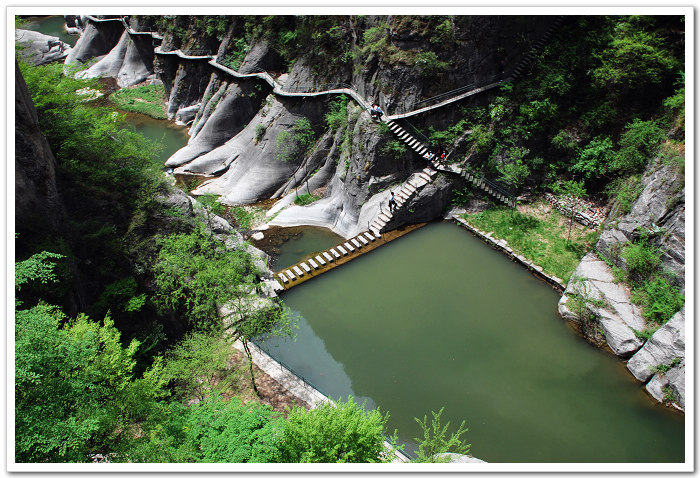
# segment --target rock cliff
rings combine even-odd
[[[617,356],[629,358],[628,368],[637,379],[645,383],[650,394],[659,401],[668,401],[679,409],[684,409],[685,377],[685,312],[681,311],[655,331],[649,340],[644,341],[639,335],[649,324],[633,301],[629,285],[615,278],[611,265],[628,272],[630,267],[621,251],[641,236],[648,237],[651,245],[659,251],[661,262],[660,268],[671,283],[685,292],[685,178],[681,169],[657,157],[648,167],[641,181],[641,192],[632,205],[629,213],[607,220],[594,252],[587,254],[574,273],[559,304],[559,312],[564,318],[581,323],[584,333],[591,341],[605,341]]]
[[[393,157],[385,148],[392,135],[381,132],[355,104],[348,109],[348,127],[342,134],[327,129],[324,120],[330,97],[289,98],[270,94],[270,86],[259,79],[236,79],[210,66],[206,59],[189,59],[170,53],[178,49],[195,57],[194,48],[206,44],[217,61],[226,64],[239,49],[244,30],[234,17],[218,44],[214,37],[165,33],[159,55],[145,54],[149,46],[133,40],[143,35],[115,34],[120,22],[88,22],[82,37],[67,62],[84,61],[87,55],[104,56],[83,74],[87,76],[114,76],[122,87],[136,83],[154,72],[166,87],[168,118],[191,123],[189,145],[174,154],[165,164],[180,173],[210,176],[193,194],[215,193],[227,204],[248,204],[272,197],[281,198],[273,225],[322,225],[346,236],[356,233],[385,199],[384,191],[423,165],[412,151]],[[318,31],[313,47],[289,45],[281,50],[275,36],[263,32],[251,35],[237,70],[242,73],[268,70],[289,91],[311,91],[351,85],[363,98],[380,103],[388,112],[413,108],[423,99],[469,83],[480,84],[494,80],[500,57],[513,66],[550,25],[553,17],[503,17],[491,16],[430,18],[369,16],[349,17],[279,17],[274,19],[282,31],[294,22],[295,32]],[[291,157],[280,161],[279,138],[292,133],[300,117],[309,121],[315,133],[316,145]],[[393,225],[441,218],[441,209],[420,207],[420,213],[394,219]],[[440,194],[439,205],[445,204],[450,186],[447,181],[425,189],[415,201],[432,204],[428,194]],[[297,187],[320,194],[322,199],[307,207],[290,206]],[[155,28],[135,16],[130,21],[134,30]],[[430,121],[449,121],[450,112],[430,116]],[[264,29],[267,20],[260,18],[256,20]]]
[[[56,179],[56,160],[45,137],[40,132],[37,113],[26,84],[17,64],[15,62],[15,219],[16,229],[23,241],[30,237],[36,232],[46,233],[48,228],[53,231],[57,231],[64,215],[64,206],[58,191]]]

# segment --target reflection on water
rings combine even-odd
[[[323,341],[313,331],[306,320],[297,313],[293,315],[299,330],[295,330],[296,340],[275,338],[267,339],[262,346],[269,354],[276,356],[284,355],[290,361],[283,364],[289,369],[294,371],[318,390],[335,398],[346,398],[351,395],[358,398],[359,403],[366,401],[367,408],[375,408],[376,404],[371,398],[360,396],[352,387],[352,381],[345,371],[343,364],[335,360],[327,350]],[[307,352],[302,355],[296,355],[292,352],[294,348],[301,348]],[[324,363],[324,370],[320,371],[315,362],[319,360]]]
[[[305,259],[344,242],[343,237],[326,228],[308,226],[286,227],[273,227],[264,232],[265,236],[263,240],[255,242],[253,245],[266,252],[271,257],[270,268],[276,271],[280,271]]]
[[[594,348],[576,335],[556,313],[559,295],[547,285],[452,223],[431,224],[283,294],[284,303],[305,319],[295,342],[277,339],[278,347],[265,348],[334,398],[349,393],[368,398],[390,414],[388,430],[396,430],[409,451],[415,449],[413,438],[421,433],[414,419],[445,407],[443,419],[455,425],[465,419],[469,430],[465,437],[475,456],[490,462],[682,462],[684,458],[684,417],[652,401],[619,360],[607,352]]]
[[[162,164],[177,151],[186,145],[189,139],[189,136],[186,128],[175,124],[166,120],[158,120],[142,114],[134,113],[126,113],[125,121],[133,130],[143,135],[149,139],[163,143],[163,150],[160,155],[159,162]],[[112,108],[115,105],[111,104]]]

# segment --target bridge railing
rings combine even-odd
[[[463,94],[476,89],[480,87],[485,86],[498,81],[500,75],[497,74],[486,78],[479,83],[471,83],[463,86],[417,102],[412,105],[410,109],[396,110],[391,113],[394,115],[398,115],[403,114],[420,109],[428,107],[459,96]],[[505,82],[505,77],[502,77]]]

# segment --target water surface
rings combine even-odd
[[[177,151],[187,145],[189,138],[188,132],[186,127],[178,125],[171,121],[155,119],[146,115],[135,113],[126,113],[125,121],[130,128],[149,139],[159,142],[163,144],[163,149],[158,160],[162,164]],[[110,107],[116,108],[116,104],[110,103]]]
[[[396,428],[410,451],[420,430],[413,419],[445,407],[443,422],[467,422],[466,441],[472,444],[473,455],[489,462],[682,462],[684,458],[684,417],[654,403],[615,357],[584,342],[556,313],[558,293],[454,224],[444,223],[429,225],[284,293],[283,299],[301,319],[296,341],[271,339],[263,347],[325,393],[336,398],[352,394],[390,413],[389,430]]]
[[[68,34],[64,27],[65,23],[65,20],[63,16],[38,16],[26,18],[29,23],[22,26],[22,29],[40,32],[46,35],[57,37],[62,41],[74,47],[79,37],[79,35]]]

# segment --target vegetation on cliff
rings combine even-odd
[[[285,308],[277,302],[260,298],[259,272],[252,257],[242,249],[226,247],[226,237],[216,237],[208,226],[215,208],[205,200],[202,220],[184,214],[189,202],[179,205],[163,201],[172,191],[153,159],[157,146],[121,127],[121,116],[108,109],[85,103],[79,92],[96,86],[95,82],[62,76],[61,66],[37,67],[21,64],[40,117],[40,125],[58,159],[59,186],[66,204],[67,219],[58,236],[50,237],[37,233],[25,238],[20,224],[16,250],[15,351],[15,461],[20,462],[87,462],[99,456],[113,462],[169,462],[382,461],[394,457],[384,446],[384,426],[388,416],[378,410],[370,411],[351,400],[308,412],[302,408],[292,408],[287,419],[267,405],[235,397],[243,388],[244,372],[237,366],[230,367],[232,339],[250,340],[264,333],[288,333],[290,324]],[[327,433],[320,437],[317,430],[344,430],[347,434]]]

